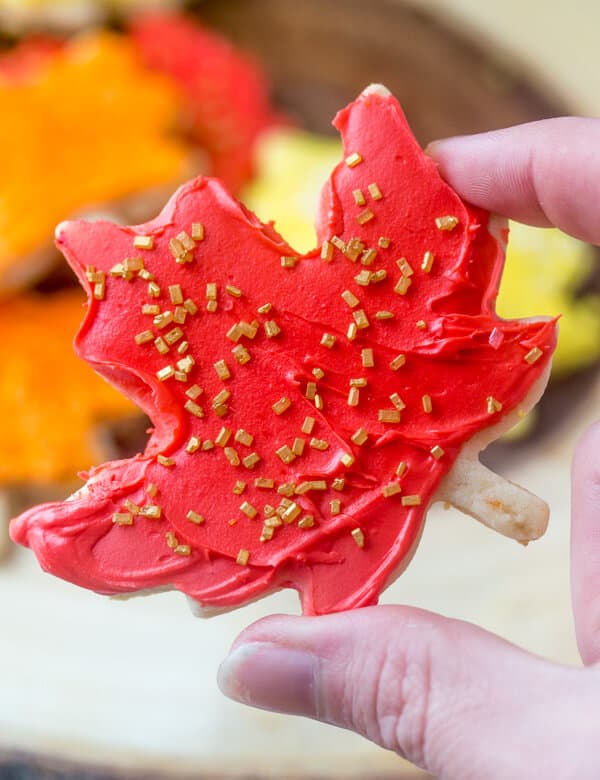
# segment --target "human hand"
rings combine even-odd
[[[574,458],[572,476],[572,597],[577,638],[584,668],[569,668],[540,659],[475,626],[408,607],[375,607],[315,618],[275,616],[260,621],[242,632],[219,671],[219,684],[226,695],[256,707],[306,716],[356,731],[384,747],[396,751],[443,780],[516,780],[545,777],[584,780],[600,777],[600,578],[600,426],[597,422],[581,439]],[[481,135],[437,141],[427,149],[440,165],[441,173],[465,199],[490,210],[533,225],[554,225],[583,240],[600,244],[600,120],[565,118],[539,122]]]

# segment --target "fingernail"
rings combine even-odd
[[[317,660],[312,654],[267,643],[248,643],[238,647],[222,662],[218,675],[218,685],[225,695],[237,701],[259,708],[284,713],[313,716],[315,712],[315,685],[317,666]]]

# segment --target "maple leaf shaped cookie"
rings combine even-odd
[[[397,101],[382,87],[372,86],[334,120],[344,137],[345,155],[324,190],[318,216],[319,249],[301,256],[225,192],[220,182],[200,177],[181,188],[154,222],[132,228],[105,223],[68,222],[58,227],[57,242],[89,293],[89,310],[75,343],[80,354],[151,416],[155,427],[144,455],[94,468],[85,486],[68,501],[35,508],[12,522],[12,538],[34,550],[44,570],[106,595],[169,587],[184,591],[206,609],[229,609],[282,586],[299,590],[304,613],[315,614],[372,604],[409,560],[418,541],[428,505],[443,498],[523,542],[542,534],[548,517],[545,505],[478,465],[477,452],[539,397],[547,377],[556,334],[554,321],[502,321],[493,312],[503,261],[502,223],[463,202],[441,179],[412,136]]]

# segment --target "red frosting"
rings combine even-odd
[[[131,36],[145,63],[150,67],[164,73],[180,87],[185,105],[184,118],[193,141],[208,151],[211,175],[221,178],[231,192],[237,192],[253,173],[253,152],[256,139],[265,128],[271,126],[276,120],[269,101],[264,74],[253,59],[237,50],[224,38],[179,14],[165,12],[141,15],[131,24]]]
[[[370,88],[336,117],[348,160],[337,165],[324,192],[318,219],[318,240],[335,242],[301,257],[231,197],[217,181],[201,178],[182,186],[155,221],[135,228],[104,223],[68,222],[59,227],[56,241],[89,292],[89,309],[75,344],[80,354],[151,416],[155,427],[144,455],[92,469],[87,486],[69,501],[34,508],[11,523],[12,538],[32,548],[45,570],[106,595],[170,586],[187,593],[206,607],[236,606],[279,587],[299,589],[304,613],[315,614],[371,604],[416,546],[425,513],[439,483],[468,439],[517,407],[547,366],[556,340],[554,322],[505,322],[493,313],[503,260],[503,249],[488,230],[489,214],[466,204],[440,179],[434,163],[417,147],[396,99]],[[176,312],[168,287],[179,284],[188,305],[182,336],[163,356],[152,343],[135,344],[135,335],[151,330],[153,339],[171,332],[175,322],[160,330],[141,306],[158,304],[161,312]],[[171,239],[201,221],[205,235],[178,264],[168,246]],[[109,272],[130,257],[139,257],[161,291],[159,298],[149,295],[149,282],[134,269],[126,280]],[[224,444],[218,433],[224,427],[232,431],[226,445],[188,452],[190,438]],[[176,366],[183,338],[195,362],[187,374]],[[132,248],[134,235],[152,235],[155,248],[141,251]],[[217,284],[217,311],[207,310],[207,284]],[[275,451],[285,445],[295,448],[298,455],[286,465]],[[232,377],[220,380],[213,364],[224,359]],[[395,412],[400,405],[399,422],[379,421],[379,411]],[[160,382],[156,373],[171,365],[179,375]],[[160,519],[149,518],[137,507],[160,506]],[[231,350],[242,347],[251,359],[240,364]],[[186,410],[191,385],[204,390]],[[271,408],[283,397],[291,403],[280,415]],[[361,301],[353,309],[342,296],[348,291]],[[360,428],[369,436],[361,445],[351,439]],[[363,366],[364,349],[372,350],[373,366]],[[306,417],[315,419],[311,433],[302,432]],[[321,344],[324,333],[336,338],[331,348]],[[351,379],[359,379],[356,398],[350,398]],[[236,481],[247,483],[241,496],[233,492]],[[377,319],[376,312],[392,312],[392,319]],[[154,498],[147,493],[149,484],[159,488]],[[359,237],[364,247],[354,248],[351,239]],[[253,452],[259,460],[242,462]]]

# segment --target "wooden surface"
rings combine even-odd
[[[181,595],[168,594],[125,602],[100,598],[43,574],[30,553],[20,549],[0,570],[0,751],[0,778],[82,778],[107,780],[133,772],[144,777],[182,773],[199,778],[235,777],[414,778],[416,773],[397,758],[352,735],[310,722],[250,710],[223,699],[214,684],[217,666],[236,634],[252,620],[272,612],[298,612],[296,596],[284,592],[231,614],[203,622],[192,618]],[[370,81],[383,80],[399,95],[420,139],[499,126],[560,112],[562,104],[517,75],[518,68],[494,63],[493,58],[420,11],[408,10],[396,1],[319,0],[216,0],[201,3],[203,13],[261,58],[275,79],[275,97],[310,129],[327,130],[333,113]],[[600,384],[593,377],[578,409],[548,435],[543,447],[511,452],[503,461],[506,475],[548,499],[553,511],[547,537],[525,549],[493,534],[463,515],[437,507],[431,511],[420,548],[408,572],[385,594],[384,603],[407,603],[478,623],[537,653],[565,662],[577,662],[570,615],[568,584],[568,464],[575,437],[600,406]],[[61,764],[64,758],[86,764],[86,771]],[[56,759],[30,759],[31,752]]]

